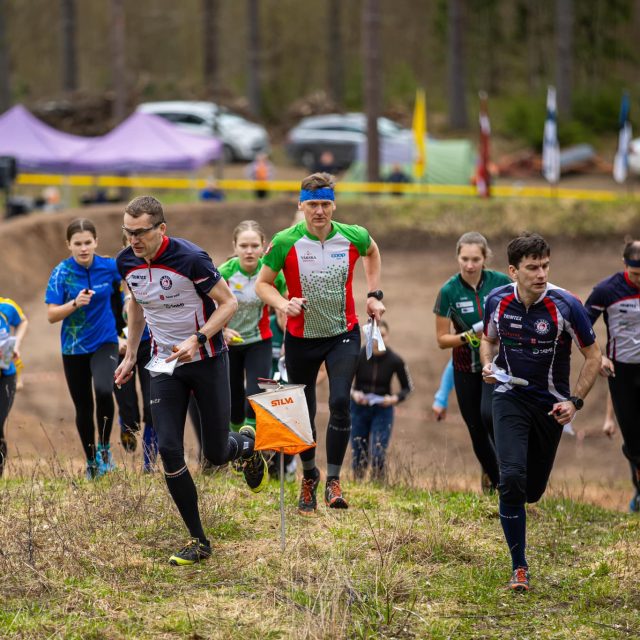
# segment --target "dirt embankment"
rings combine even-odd
[[[407,360],[416,390],[398,412],[392,444],[392,457],[399,466],[409,466],[427,482],[476,488],[479,474],[466,431],[452,397],[450,414],[445,424],[432,421],[430,409],[441,371],[449,355],[436,347],[432,309],[439,287],[457,269],[454,252],[459,222],[432,233],[433,226],[402,224],[363,204],[341,203],[336,219],[361,223],[371,228],[383,252],[383,285],[391,330],[390,345]],[[60,456],[82,457],[74,423],[73,409],[63,377],[59,348],[59,326],[47,324],[43,295],[52,267],[68,255],[63,234],[70,219],[79,215],[93,219],[99,231],[99,253],[113,255],[119,250],[123,208],[106,206],[53,215],[42,214],[0,224],[0,253],[3,267],[0,273],[0,295],[10,296],[23,305],[31,323],[23,351],[26,368],[24,391],[19,394],[9,422],[10,459],[31,458],[49,454],[51,444]],[[628,469],[620,451],[620,437],[609,440],[598,435],[604,412],[606,386],[599,381],[576,421],[576,428],[586,430],[591,436],[580,442],[570,437],[563,438],[553,478],[557,489],[596,500],[608,506],[623,508],[629,494]],[[230,255],[232,230],[243,218],[259,220],[269,236],[289,224],[295,211],[295,200],[275,199],[262,203],[243,203],[169,206],[166,211],[170,234],[189,239],[204,247],[218,263]],[[622,234],[616,233],[599,241],[553,238],[551,280],[585,299],[594,284],[620,267]],[[507,232],[489,235],[495,254],[492,267],[506,270],[505,251]],[[363,317],[366,285],[360,266],[354,282],[358,312]],[[323,457],[326,414],[321,412],[317,421],[320,433],[319,455]],[[574,353],[574,376],[579,370],[582,358]],[[595,327],[603,345],[604,328],[601,322]],[[522,227],[531,226],[525,211],[522,215]],[[484,230],[478,218],[473,218],[475,229]],[[194,445],[189,434],[188,451],[193,453]],[[117,427],[112,442],[118,447]],[[320,397],[326,397],[326,389],[320,389]],[[488,228],[495,231],[495,219]]]

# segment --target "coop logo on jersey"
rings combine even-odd
[[[547,334],[550,330],[551,327],[550,322],[544,319],[539,319],[534,324],[534,328],[537,333],[541,335]]]
[[[330,257],[334,259],[340,259],[345,257],[347,253],[343,252],[335,252],[330,254]]]
[[[165,275],[160,278],[160,285],[162,289],[167,290],[171,289],[173,283],[170,277],[166,275]]]

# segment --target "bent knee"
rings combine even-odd
[[[500,470],[499,492],[501,500],[508,504],[517,505],[524,504],[527,500],[526,474],[524,469]]]

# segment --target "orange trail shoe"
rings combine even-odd
[[[325,503],[329,508],[338,509],[348,509],[348,504],[342,495],[339,479],[333,479],[327,482],[325,492]]]
[[[514,570],[510,580],[508,586],[512,591],[517,592],[525,592],[529,590],[529,573],[526,567],[520,567]]]
[[[302,515],[309,516],[315,514],[317,507],[316,491],[320,480],[320,474],[318,473],[316,477],[311,479],[302,479],[301,489],[298,506],[298,512]]]

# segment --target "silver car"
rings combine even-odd
[[[218,137],[223,143],[224,156],[226,162],[255,160],[256,154],[269,151],[269,138],[266,129],[260,125],[253,123],[225,108],[211,102],[195,101],[165,101],[144,103],[137,106],[137,111],[157,115],[173,123],[182,129],[191,133]]]
[[[365,113],[348,113],[346,114],[331,114],[307,117],[301,120],[298,125],[289,131],[285,147],[288,155],[294,163],[303,165],[309,170],[313,170],[318,165],[320,156],[325,150],[332,153],[336,169],[345,169],[355,160],[356,147],[367,140],[367,123]],[[382,116],[378,121],[378,130],[381,138],[405,139],[410,140],[413,132]]]

